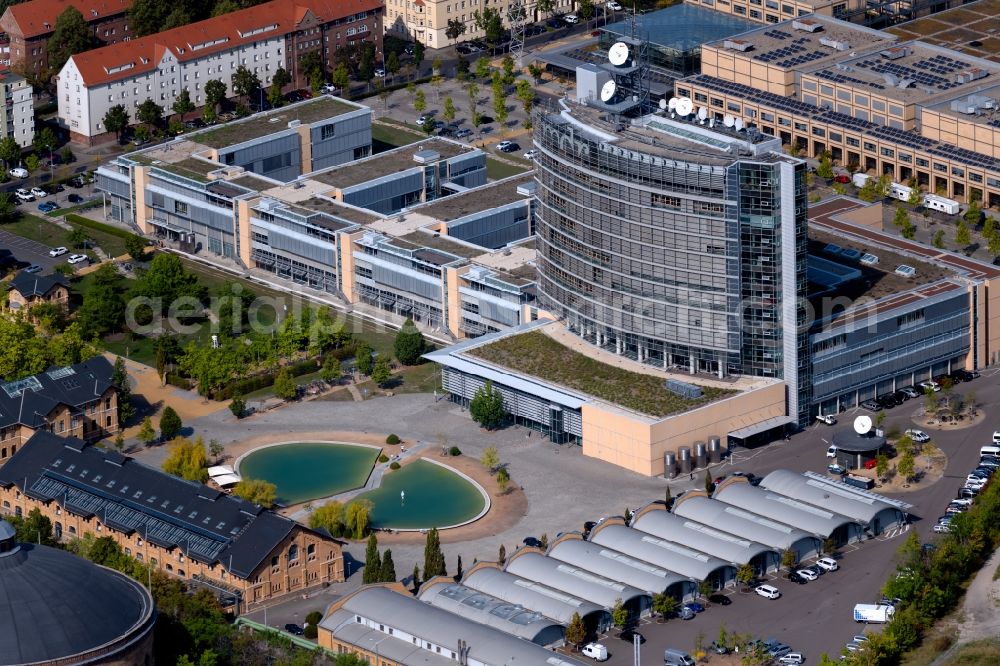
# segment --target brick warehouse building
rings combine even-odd
[[[128,555],[197,586],[207,587],[235,604],[242,613],[252,604],[302,592],[308,588],[344,580],[343,542],[304,526],[275,512],[206,486],[175,477],[112,451],[102,450],[75,438],[63,438],[40,431],[0,469],[0,515],[25,515],[36,507],[53,522],[56,539],[91,535],[112,537]]]
[[[270,85],[274,72],[283,67],[292,77],[292,88],[308,85],[299,61],[310,52],[320,52],[328,70],[332,68],[337,50],[367,41],[375,44],[377,60],[381,60],[382,30],[382,4],[376,0],[350,0],[344,3],[325,0],[274,1],[144,37],[73,55],[59,73],[58,88],[59,121],[74,142],[92,144],[111,138],[102,122],[107,110],[122,103],[134,123],[138,107],[149,98],[164,107],[166,115],[183,88],[188,90],[192,102],[199,107],[205,104],[204,83],[217,78],[227,85],[227,96],[233,96],[232,77],[240,65],[257,74],[264,88]]]
[[[0,384],[0,467],[4,464],[36,433],[46,431],[65,437],[76,437],[86,442],[110,436],[118,431],[118,414],[117,391],[112,382],[113,366],[106,358],[99,356],[71,366],[56,368],[25,378]]]
[[[0,29],[7,34],[10,42],[10,68],[30,78],[47,78],[48,60],[48,41],[54,32],[56,20],[69,7],[75,7],[83,16],[92,30],[93,37],[98,44],[112,44],[129,39],[128,13],[133,0],[32,0],[9,6],[0,18]]]

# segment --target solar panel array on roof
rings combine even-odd
[[[882,74],[891,74],[901,79],[909,79],[923,85],[936,88],[943,91],[962,85],[962,83],[950,80],[946,76],[960,70],[973,68],[973,65],[942,55],[936,55],[930,58],[917,61],[911,67],[875,58],[871,58],[855,63],[855,66]]]
[[[913,132],[869,122],[828,109],[824,109],[796,100],[756,89],[749,86],[704,75],[699,75],[689,80],[693,84],[738,97],[748,103],[762,104],[787,113],[829,123],[867,135],[873,138],[896,143],[900,146],[928,152],[961,164],[985,169],[1000,170],[1000,159],[980,153],[930,139]],[[996,126],[1000,127],[1000,121],[995,121]]]
[[[821,70],[815,73],[817,77],[837,83],[848,83],[867,86],[879,90],[885,90],[886,86],[880,83],[867,81],[828,70]]]

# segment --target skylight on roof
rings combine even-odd
[[[55,380],[64,378],[75,374],[75,369],[70,366],[67,367],[57,368],[46,373],[49,378]]]

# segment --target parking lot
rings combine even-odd
[[[644,619],[637,629],[646,640],[640,651],[645,663],[661,663],[664,649],[673,648],[693,652],[697,634],[703,633],[705,646],[718,638],[720,627],[762,639],[776,638],[804,655],[807,664],[817,662],[823,651],[835,657],[856,634],[878,631],[879,625],[866,626],[853,621],[852,609],[856,603],[877,603],[882,585],[895,571],[895,552],[912,530],[916,530],[922,543],[935,539],[932,528],[979,459],[979,447],[989,444],[1000,422],[988,419],[965,429],[943,430],[923,428],[949,459],[943,479],[925,487],[915,484],[913,492],[887,495],[913,504],[910,525],[842,549],[837,556],[841,569],[802,585],[791,583],[783,571],[763,580],[781,590],[782,598],[771,600],[732,588],[725,592],[733,602],[730,606],[712,605],[691,620],[672,619],[661,625],[656,619]],[[738,450],[714,476],[740,469],[762,475],[778,468],[821,471],[826,467],[825,452],[835,428],[850,428],[855,415],[872,413],[858,408],[840,414],[837,426],[816,425],[784,442],[777,442],[755,450]],[[1000,381],[995,370],[987,370],[980,379],[957,385],[956,394],[974,391],[983,410],[1000,400]],[[886,412],[885,429],[918,427],[912,419],[922,401],[913,399]],[[608,647],[610,664],[632,664],[632,645],[618,638],[617,629],[600,641]],[[686,477],[674,482],[679,486],[692,486]],[[695,473],[696,486],[703,476]]]
[[[28,265],[36,264],[42,267],[42,274],[50,273],[53,267],[57,264],[65,261],[66,256],[56,258],[50,257],[48,253],[51,248],[35,241],[24,238],[0,229],[0,248],[5,248],[10,250],[18,262]]]

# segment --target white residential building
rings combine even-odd
[[[4,103],[0,108],[0,121],[3,130],[2,137],[12,136],[22,148],[31,146],[34,136],[33,87],[22,77],[8,71],[0,73],[0,86],[2,90]]]

